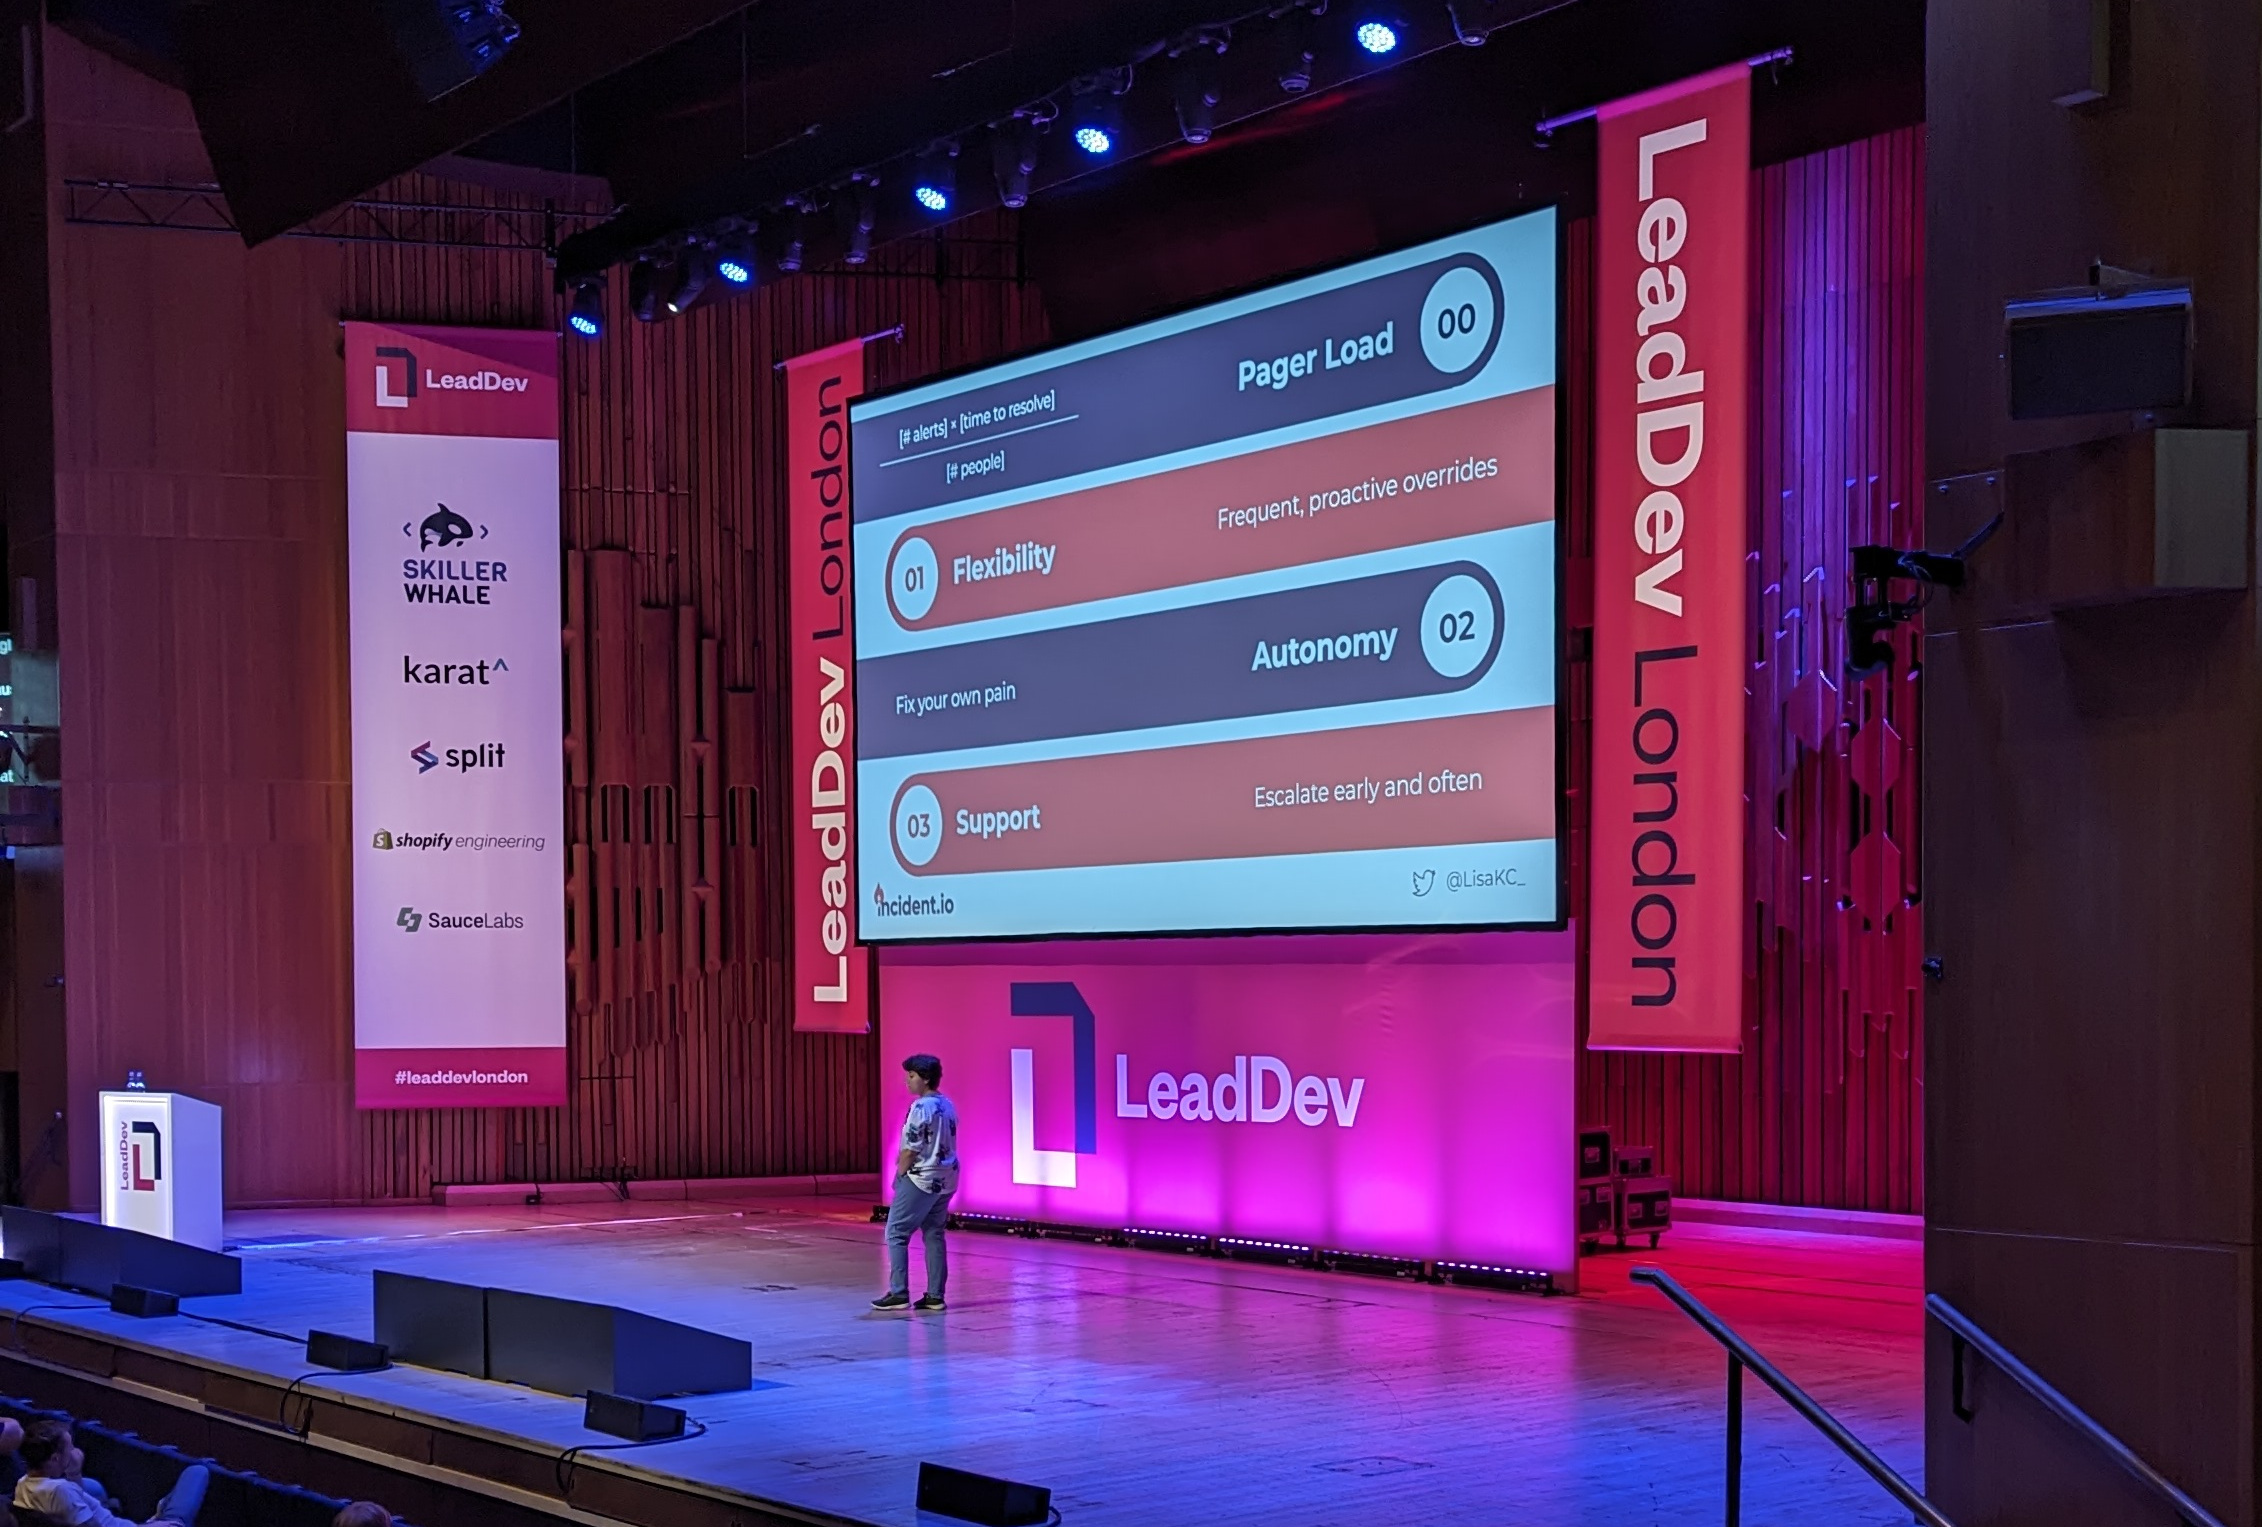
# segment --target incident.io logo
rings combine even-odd
[[[1116,1054],[1115,1118],[1155,1123],[1277,1125],[1292,1121],[1306,1128],[1354,1128],[1364,1099],[1366,1078],[1296,1074],[1281,1057],[1237,1053],[1220,1072],[1153,1070],[1135,1087],[1131,1055]],[[1045,1149],[1036,1144],[1035,1051],[1029,1048],[1011,1048],[1010,1133],[1013,1183],[1026,1186],[1075,1188],[1078,1156],[1097,1155],[1097,1043],[1095,1016],[1074,982],[1016,982],[1009,989],[1014,1017],[1065,1018],[1071,1023],[1075,1139],[1070,1149]]]
[[[948,916],[955,912],[955,900],[947,894],[933,893],[918,897],[906,896],[889,897],[883,885],[875,886],[872,902],[875,917]]]

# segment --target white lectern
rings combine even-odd
[[[216,1252],[222,1249],[222,1111],[218,1106],[181,1094],[144,1091],[106,1091],[100,1094],[102,1195],[101,1220],[104,1225],[133,1230]]]

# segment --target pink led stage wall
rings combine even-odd
[[[1574,944],[1569,932],[1319,936],[893,948],[881,952],[883,1160],[891,1165],[905,1102],[896,1062],[915,1051],[938,1054],[961,1119],[962,1184],[953,1208],[1055,1224],[1176,1231],[1290,1243],[1327,1250],[1507,1266],[1574,1279]]]

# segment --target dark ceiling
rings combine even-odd
[[[1356,0],[1331,0],[1325,17],[1301,23],[1246,0],[760,0],[508,0],[523,37],[484,77],[427,104],[389,41],[385,0],[50,0],[53,18],[89,40],[189,90],[219,179],[246,239],[257,243],[445,153],[606,179],[620,211],[561,250],[564,272],[595,271],[720,217],[758,217],[774,242],[786,199],[810,193],[839,202],[850,172],[880,167],[880,239],[908,232],[918,216],[905,195],[904,158],[942,137],[961,143],[958,213],[995,204],[984,125],[1065,90],[1076,78],[1142,59],[1124,98],[1129,152],[1094,172],[1049,133],[1025,232],[1048,291],[1089,288],[1076,307],[1100,315],[1412,238],[1547,199],[1578,204],[1591,180],[1591,128],[1569,128],[1551,149],[1534,146],[1536,119],[1784,45],[1796,61],[1760,79],[1754,145],[1764,161],[1922,119],[1923,0],[1403,0],[1389,7],[1408,43],[1384,67],[1349,45]],[[1225,39],[1217,137],[1198,149],[1178,141],[1171,60],[1157,48],[1198,34]],[[1298,97],[1279,91],[1277,57],[1299,23],[1315,38],[1314,90]],[[824,216],[811,265],[830,257],[840,219]],[[1484,47],[1455,46],[1455,36],[1494,28]]]

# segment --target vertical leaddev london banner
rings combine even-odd
[[[789,582],[792,809],[790,877],[794,1027],[799,1030],[865,1033],[869,1027],[867,952],[853,941],[854,917],[848,902],[855,883],[854,711],[846,404],[864,388],[863,340],[855,340],[795,358],[786,364]]]
[[[361,1108],[550,1105],[566,1100],[566,1019],[557,339],[549,332],[345,324],[352,727],[356,1101]]]
[[[1740,1048],[1745,911],[1743,758],[1746,711],[1746,418],[1748,322],[1749,69],[1739,64],[1600,109],[1596,311],[1596,512],[1590,982],[1592,1048],[1734,1051]]]

